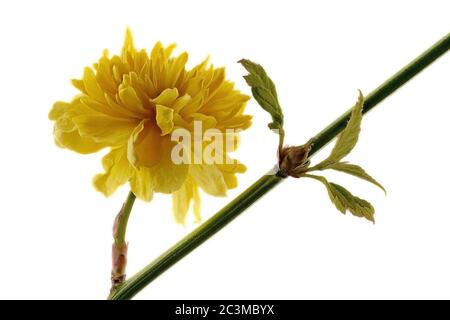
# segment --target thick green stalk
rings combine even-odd
[[[123,283],[109,298],[113,300],[130,299],[157,277],[212,236],[235,218],[247,208],[281,182],[284,179],[273,174],[266,174],[257,181],[235,199],[204,223],[131,278]],[[364,105],[364,114],[391,94],[450,49],[450,33],[421,55],[390,78],[367,96]],[[331,141],[343,130],[350,116],[351,110],[349,110],[314,137],[315,142],[309,156],[314,154]]]

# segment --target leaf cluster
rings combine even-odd
[[[315,165],[308,168],[303,176],[314,179],[323,183],[327,190],[330,199],[337,209],[344,214],[348,211],[355,216],[359,217],[363,217],[370,221],[375,222],[374,217],[375,209],[369,202],[354,195],[342,186],[328,181],[325,177],[310,174],[307,172],[328,170],[329,169],[342,172],[359,178],[369,182],[379,187],[386,193],[385,188],[361,167],[357,165],[342,161],[356,146],[361,129],[362,114],[364,103],[364,98],[360,90],[359,96],[357,101],[352,110],[350,118],[345,128],[340,134],[331,152],[327,158]]]
[[[341,185],[329,181],[323,176],[310,174],[314,171],[333,170],[342,172],[359,178],[369,182],[379,187],[386,193],[385,188],[360,166],[342,161],[356,146],[361,129],[362,113],[364,105],[364,97],[360,90],[358,100],[352,109],[350,117],[344,130],[340,133],[332,150],[328,157],[314,166],[309,167],[308,152],[313,140],[304,146],[283,148],[282,143],[284,136],[283,122],[284,116],[279,102],[275,85],[262,66],[247,59],[243,59],[239,61],[249,73],[244,77],[252,92],[255,99],[262,108],[271,115],[272,121],[268,126],[272,129],[278,129],[280,135],[279,158],[279,167],[283,174],[295,177],[306,177],[314,179],[322,183],[326,188],[330,199],[337,209],[344,214],[348,211],[355,216],[365,218],[370,221],[374,222],[374,208],[369,202],[354,195]]]

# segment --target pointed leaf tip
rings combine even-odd
[[[269,124],[269,128],[274,129],[282,129],[283,126],[284,116],[280,105],[278,99],[275,85],[262,66],[247,59],[242,59],[238,61],[250,74],[244,76],[245,81],[251,88],[252,94],[255,99],[262,108],[271,115],[273,121]]]
[[[345,157],[352,151],[356,144],[358,140],[361,129],[362,113],[363,108],[364,104],[364,98],[362,92],[359,90],[358,100],[352,110],[349,120],[346,126],[343,131],[339,135],[335,144],[329,156],[318,164],[310,168],[310,171],[317,170],[324,170],[329,166],[340,161]]]
[[[376,180],[371,176],[361,167],[357,165],[352,164],[345,162],[337,162],[327,167],[327,169],[331,169],[349,174],[355,176],[359,178],[367,181],[377,186],[382,190],[384,191],[384,192],[386,196],[387,192],[385,188]]]
[[[321,182],[326,188],[331,201],[340,212],[344,214],[348,211],[353,215],[357,217],[362,217],[374,223],[375,221],[374,217],[375,209],[369,202],[365,200],[355,196],[349,191],[343,187],[337,184],[328,181],[325,177],[321,176],[313,175],[309,174],[305,174],[304,177],[311,178]]]

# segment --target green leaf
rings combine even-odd
[[[366,219],[374,223],[374,216],[375,210],[373,206],[367,201],[363,199],[357,197],[352,194],[348,190],[343,187],[339,185],[334,183],[328,182],[326,178],[321,176],[306,174],[305,173],[304,177],[308,177],[316,180],[322,182],[325,186],[328,192],[329,197],[332,202],[339,211],[344,214],[349,210],[353,216],[366,218]]]
[[[347,208],[353,215],[359,217],[363,217],[370,221],[374,222],[374,213],[375,211],[373,206],[367,201],[353,195],[346,189],[338,184],[330,183],[331,188],[334,192],[334,194],[342,196],[346,198],[348,207]]]
[[[328,166],[326,169],[332,169],[334,170],[343,172],[357,177],[372,183],[382,189],[385,193],[386,195],[386,191],[384,187],[377,181],[372,177],[361,167],[357,165],[352,164],[345,162],[338,162]]]
[[[336,162],[339,161],[351,152],[351,151],[357,143],[360,131],[360,127],[362,118],[362,113],[364,102],[364,98],[360,90],[358,100],[354,107],[349,120],[346,127],[343,131],[339,136],[335,145],[329,157],[329,159]]]
[[[238,62],[250,73],[243,77],[251,88],[252,95],[261,107],[270,114],[272,118],[272,122],[268,125],[270,129],[275,129],[282,130],[284,118],[282,110],[278,100],[275,84],[273,82],[267,74],[262,66],[246,59],[243,59]]]
[[[360,131],[360,127],[362,118],[362,113],[364,102],[364,98],[360,90],[358,100],[353,109],[349,120],[346,127],[338,137],[336,143],[329,156],[324,160],[310,169],[311,171],[316,170],[322,170],[334,163],[338,162],[350,153],[357,143]]]

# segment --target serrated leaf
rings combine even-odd
[[[347,205],[348,205],[347,209],[355,216],[359,217],[363,217],[370,221],[374,222],[374,213],[375,211],[373,206],[369,202],[365,200],[355,196],[348,191],[348,190],[341,186],[337,184],[333,183],[329,183],[334,193],[343,196],[347,201]]]
[[[311,168],[311,170],[322,170],[334,163],[338,162],[350,153],[357,143],[360,132],[360,128],[362,117],[362,113],[364,102],[364,98],[360,90],[358,100],[353,109],[349,120],[346,127],[338,137],[334,147],[331,152],[329,156],[324,160],[318,164]]]
[[[349,174],[357,177],[372,183],[382,189],[385,193],[386,195],[386,191],[384,187],[364,170],[363,168],[357,165],[352,164],[345,162],[338,162],[330,165],[325,169],[331,169]]]
[[[339,136],[335,145],[329,157],[333,161],[337,162],[349,154],[356,144],[360,133],[360,128],[362,117],[362,113],[364,102],[364,98],[360,90],[358,100],[354,107],[349,120],[346,127],[343,131]]]
[[[246,59],[243,59],[238,62],[250,73],[243,77],[251,88],[252,95],[261,107],[271,115],[272,121],[268,126],[272,129],[277,129],[282,130],[284,118],[281,107],[279,103],[275,85],[262,66]]]
[[[329,182],[325,177],[321,176],[307,174],[303,177],[308,177],[316,180],[322,182],[325,186],[328,192],[329,197],[332,202],[339,211],[344,214],[349,210],[353,216],[366,218],[368,221],[374,222],[374,208],[369,202],[365,200],[355,196],[349,191],[343,187],[337,184]]]

